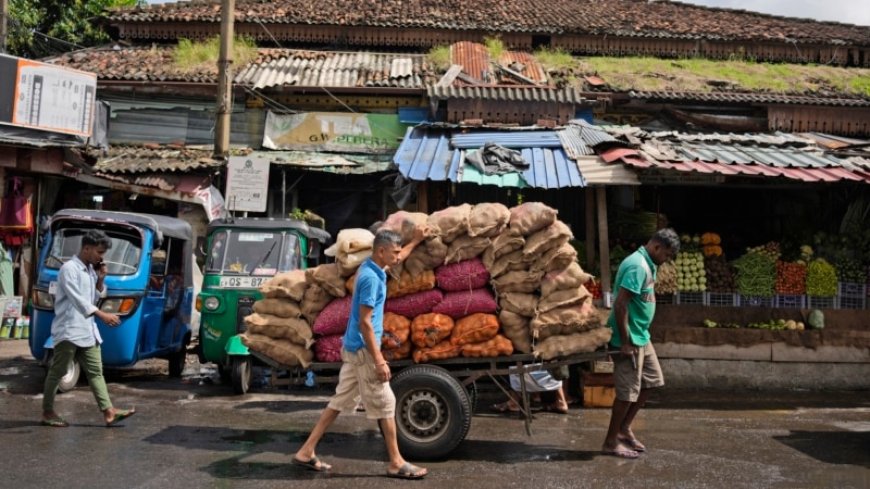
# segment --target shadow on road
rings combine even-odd
[[[836,431],[793,431],[787,436],[775,436],[774,439],[819,461],[831,464],[844,465],[855,465],[870,468],[870,432]]]
[[[327,406],[327,401],[303,401],[295,400],[269,401],[258,401],[242,402],[235,406],[234,409],[245,410],[261,409],[273,413],[291,413],[310,410],[320,410]]]
[[[725,411],[770,410],[792,410],[802,408],[843,408],[870,407],[870,391],[765,391],[743,390],[738,391],[722,390],[690,390],[665,388],[652,393],[644,409],[691,409]]]

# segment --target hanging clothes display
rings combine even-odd
[[[15,296],[13,274],[13,261],[9,255],[9,253],[0,243],[0,296]]]

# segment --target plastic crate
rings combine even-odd
[[[807,305],[807,297],[804,295],[800,295],[778,294],[776,297],[776,302],[775,307],[780,308],[787,308],[804,309]]]
[[[857,297],[842,297],[838,296],[836,308],[839,309],[866,309],[867,303],[867,296]]]
[[[739,302],[741,307],[774,307],[775,298],[772,296],[768,297],[762,296],[750,296],[741,294],[739,298]]]
[[[681,291],[677,293],[676,299],[676,303],[680,305],[706,305],[706,293],[702,292],[685,292]]]
[[[723,307],[735,307],[739,306],[739,302],[737,294],[731,293],[711,292],[707,292],[706,304],[710,306]]]
[[[835,308],[837,304],[837,300],[836,296],[828,297],[823,297],[807,296],[807,307],[814,309],[831,309]]]
[[[867,297],[867,285],[862,283],[838,282],[838,296],[845,297]]]
[[[656,300],[657,304],[661,304],[670,305],[676,303],[676,294],[656,294]]]

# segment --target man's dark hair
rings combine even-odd
[[[400,234],[390,230],[384,229],[380,229],[375,236],[373,244],[373,249],[377,250],[379,248],[392,245],[401,246],[402,242],[402,237]]]
[[[681,245],[679,237],[675,231],[671,228],[664,228],[655,232],[655,234],[651,237],[651,241],[657,242],[670,250],[675,254],[679,252]]]
[[[99,247],[102,246],[109,250],[112,245],[110,238],[103,232],[98,230],[89,230],[82,236],[81,243],[82,247],[87,246],[95,246]]]

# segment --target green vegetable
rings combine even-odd
[[[807,323],[812,329],[823,329],[825,324],[824,323],[824,315],[822,311],[817,309],[815,309],[808,314]]]
[[[807,282],[806,291],[807,295],[815,297],[832,297],[837,294],[838,282],[837,270],[823,258],[819,258],[809,263],[807,270]]]
[[[738,292],[743,295],[752,296],[771,297],[774,293],[776,278],[776,264],[775,259],[768,255],[756,252],[749,252],[734,262],[734,266],[737,270],[737,280],[736,278]]]
[[[677,272],[677,277],[678,287],[680,291],[691,292],[702,292],[706,291],[707,280],[705,271],[703,254],[699,252],[680,252],[677,257],[675,264]]]

